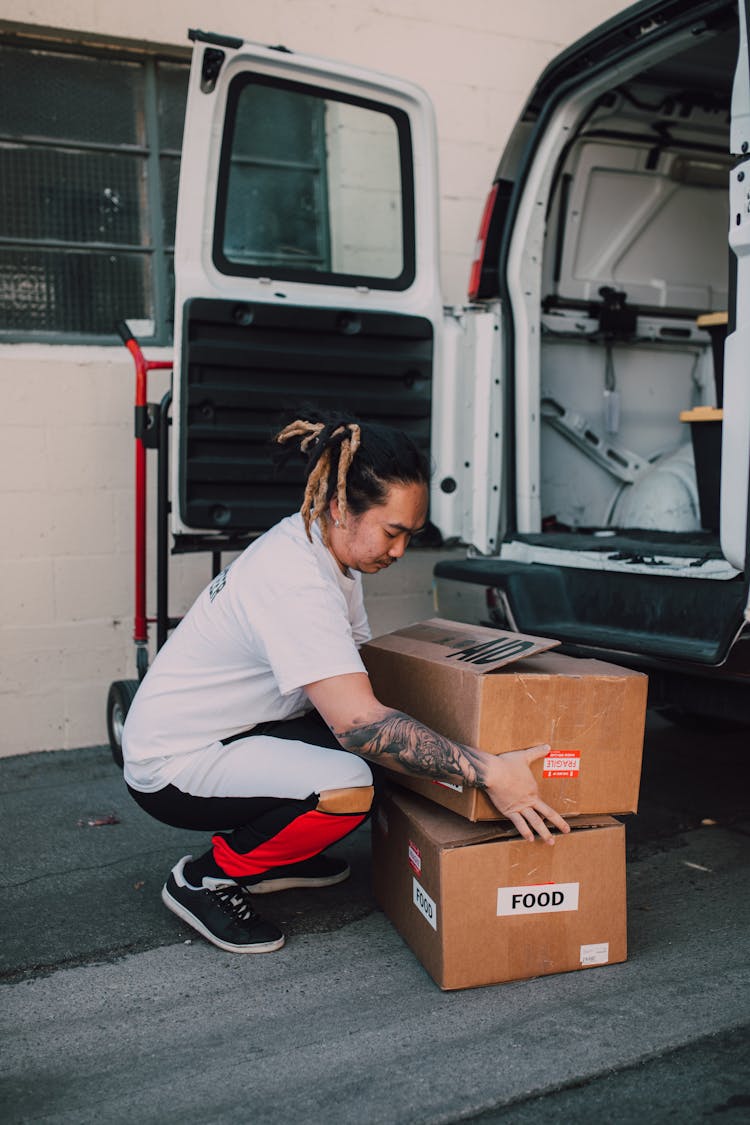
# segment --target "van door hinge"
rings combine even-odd
[[[201,71],[201,80],[200,87],[202,92],[206,94],[212,93],[215,88],[220,71],[226,57],[225,52],[216,48],[208,47],[205,51],[203,57]]]
[[[202,58],[200,87],[202,92],[208,94],[213,92],[222,66],[226,58],[226,52],[219,48],[239,49],[243,44],[243,40],[238,38],[208,33],[192,28],[187,34],[192,41],[210,44],[205,50]]]

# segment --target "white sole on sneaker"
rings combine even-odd
[[[263,894],[292,889],[303,888],[316,888],[332,886],[345,881],[351,875],[351,869],[348,867],[336,875],[315,878],[293,877],[284,878],[279,877],[261,882],[247,887],[252,895]]]
[[[162,901],[167,908],[212,944],[228,952],[244,954],[260,954],[273,952],[281,948],[286,943],[283,935],[275,941],[258,944],[251,946],[240,946],[223,941],[214,935],[193,915],[169,894],[165,884],[161,892]]]

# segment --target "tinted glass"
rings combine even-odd
[[[189,71],[187,66],[160,62],[157,66],[157,89],[160,142],[161,151],[170,151],[179,155],[182,146]]]
[[[112,147],[122,144],[143,144],[145,140],[142,69],[138,63],[2,46],[0,50],[0,93],[2,100],[2,133],[13,136],[40,137],[54,136],[60,140],[97,143]]]
[[[6,249],[0,257],[0,315],[4,329],[43,333],[74,333],[84,335],[111,335],[116,321],[122,317],[151,319],[153,303],[147,266],[148,259],[139,254]]]
[[[176,218],[180,164],[179,157],[164,156],[160,157],[160,177],[161,181],[163,236],[165,247],[173,248],[175,239]]]
[[[116,321],[125,318],[154,324],[154,337],[166,343],[172,330],[174,291],[172,259],[180,156],[189,66],[146,57],[136,61],[114,57],[0,44],[0,182],[3,186],[3,204],[0,208],[0,329],[15,338],[40,337],[112,338]],[[155,285],[165,289],[156,301]]]
[[[91,151],[75,151],[49,147],[28,148],[0,145],[0,180],[3,184],[3,205],[0,209],[0,236],[36,240],[44,239],[72,242],[98,242],[139,245],[148,243],[147,233],[141,218],[146,170],[144,157]]]
[[[404,186],[402,182],[402,138],[393,112],[300,89],[252,81],[240,77],[230,90],[227,131],[222,156],[219,215],[218,264],[228,272],[275,274],[282,277],[310,273],[328,274],[319,280],[355,279],[375,284],[399,278],[405,271],[404,220]]]

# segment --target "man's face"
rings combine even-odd
[[[403,555],[412,535],[423,527],[426,519],[429,495],[424,484],[403,484],[393,483],[386,496],[385,503],[372,507],[359,516],[348,515],[345,525],[335,526],[335,519],[342,519],[336,499],[331,501],[329,531],[330,547],[340,567],[371,574],[386,568]]]

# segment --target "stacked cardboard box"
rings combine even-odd
[[[374,890],[379,904],[439,986],[445,990],[472,987],[622,961],[626,958],[625,906],[624,826],[610,817],[581,817],[569,835],[559,837],[553,848],[540,841],[528,844],[503,822],[473,824],[395,786],[380,796],[373,822]]]
[[[555,847],[523,841],[478,789],[394,772],[372,824],[376,899],[439,985],[448,990],[622,961],[626,958],[624,827],[607,814],[637,811],[648,680],[644,675],[598,661],[573,659],[550,651],[554,641],[434,619],[373,640],[362,651],[375,693],[383,703],[408,713],[453,740],[499,754],[534,744],[549,743],[549,753],[532,767],[543,799],[569,819],[571,834],[557,837]]]

